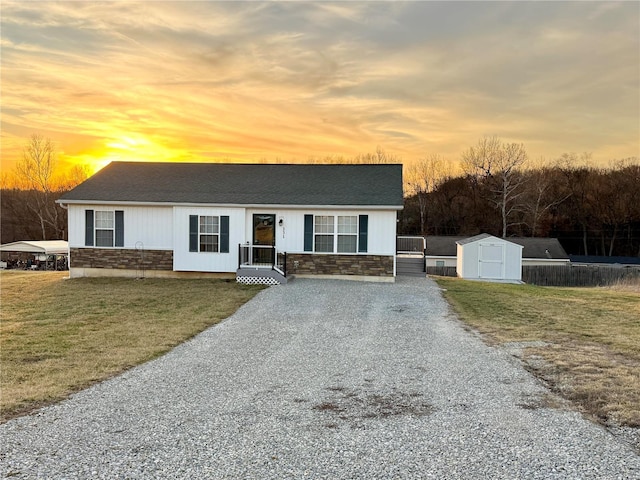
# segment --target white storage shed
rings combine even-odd
[[[457,241],[457,274],[460,278],[492,281],[521,282],[522,274],[522,254],[523,246],[486,234],[481,234],[476,236]]]

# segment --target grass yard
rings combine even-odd
[[[631,288],[612,289],[604,288],[569,288],[543,287],[466,281],[458,279],[440,277],[435,280],[445,290],[444,295],[463,321],[484,335],[492,343],[539,341],[547,342],[548,346],[526,348],[522,356],[532,371],[547,381],[555,391],[604,423],[640,427],[640,290]]]
[[[47,272],[8,271],[0,273],[1,310],[0,340],[0,419],[4,420],[66,397],[72,393],[160,355],[205,329],[229,316],[261,290],[260,286],[241,286],[226,280],[147,279],[143,280],[107,278],[63,279],[69,272]]]

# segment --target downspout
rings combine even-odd
[[[67,239],[68,246],[67,251],[67,266],[69,274],[69,276],[65,278],[71,278],[71,264],[70,245]],[[68,205],[61,202],[57,202],[61,207],[62,208],[68,211]],[[69,219],[67,219],[67,234],[68,236],[68,231]]]

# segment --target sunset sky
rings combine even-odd
[[[55,141],[62,165],[85,164],[94,170],[113,160],[170,161],[302,161],[330,156],[351,157],[381,148],[408,163],[435,153],[457,162],[462,152],[485,135],[496,135],[506,141],[524,143],[530,158],[554,158],[565,152],[592,152],[594,163],[640,155],[640,2],[281,2],[61,2],[1,1],[1,131],[3,172],[11,169],[31,134],[39,133]]]

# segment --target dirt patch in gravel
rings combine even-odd
[[[316,411],[328,416],[329,421],[324,425],[328,428],[337,428],[340,423],[345,423],[354,428],[361,428],[367,420],[390,418],[388,417],[408,416],[419,417],[431,414],[435,410],[433,406],[424,401],[423,394],[416,392],[400,392],[396,391],[386,392],[358,391],[339,386],[333,386],[326,389],[329,393],[326,399],[311,408]]]

